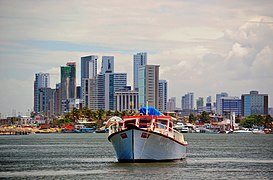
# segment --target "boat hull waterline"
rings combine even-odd
[[[186,156],[186,148],[187,144],[184,144],[173,139],[169,137],[158,133],[145,130],[137,128],[138,127],[134,127],[129,129],[123,130],[112,134],[107,138],[112,144],[115,150],[117,157],[118,162],[138,162],[161,161],[168,161],[183,160]]]

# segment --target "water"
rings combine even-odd
[[[189,144],[187,157],[185,161],[153,163],[117,163],[114,150],[111,144],[107,139],[107,134],[42,134],[19,136],[0,136],[0,179],[6,178],[17,179],[273,179],[273,135],[241,134],[185,134],[187,140]]]

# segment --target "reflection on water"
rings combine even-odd
[[[107,134],[36,134],[38,135],[18,136],[0,136],[0,178],[20,178],[42,179],[143,179],[209,179],[272,179],[273,173],[273,135],[235,134],[185,134],[186,138],[189,144],[187,158],[182,161],[153,163],[118,163],[115,157],[114,149],[107,139]]]

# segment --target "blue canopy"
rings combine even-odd
[[[149,107],[148,105],[148,115],[157,116],[159,116],[163,114],[158,110],[153,107]],[[145,107],[141,107],[143,108],[139,109],[139,113],[143,113],[141,114],[146,115],[146,112],[147,108]]]

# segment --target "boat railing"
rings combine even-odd
[[[171,127],[168,127],[164,124],[158,122],[155,124],[162,126],[160,127],[164,127],[164,130],[162,131],[158,131],[161,133],[169,136],[170,137],[174,138],[177,141],[182,143],[186,142],[184,140],[184,135],[178,131]]]
[[[117,123],[112,123],[109,127],[109,135],[110,135],[121,130],[122,127],[118,125],[120,124]]]

